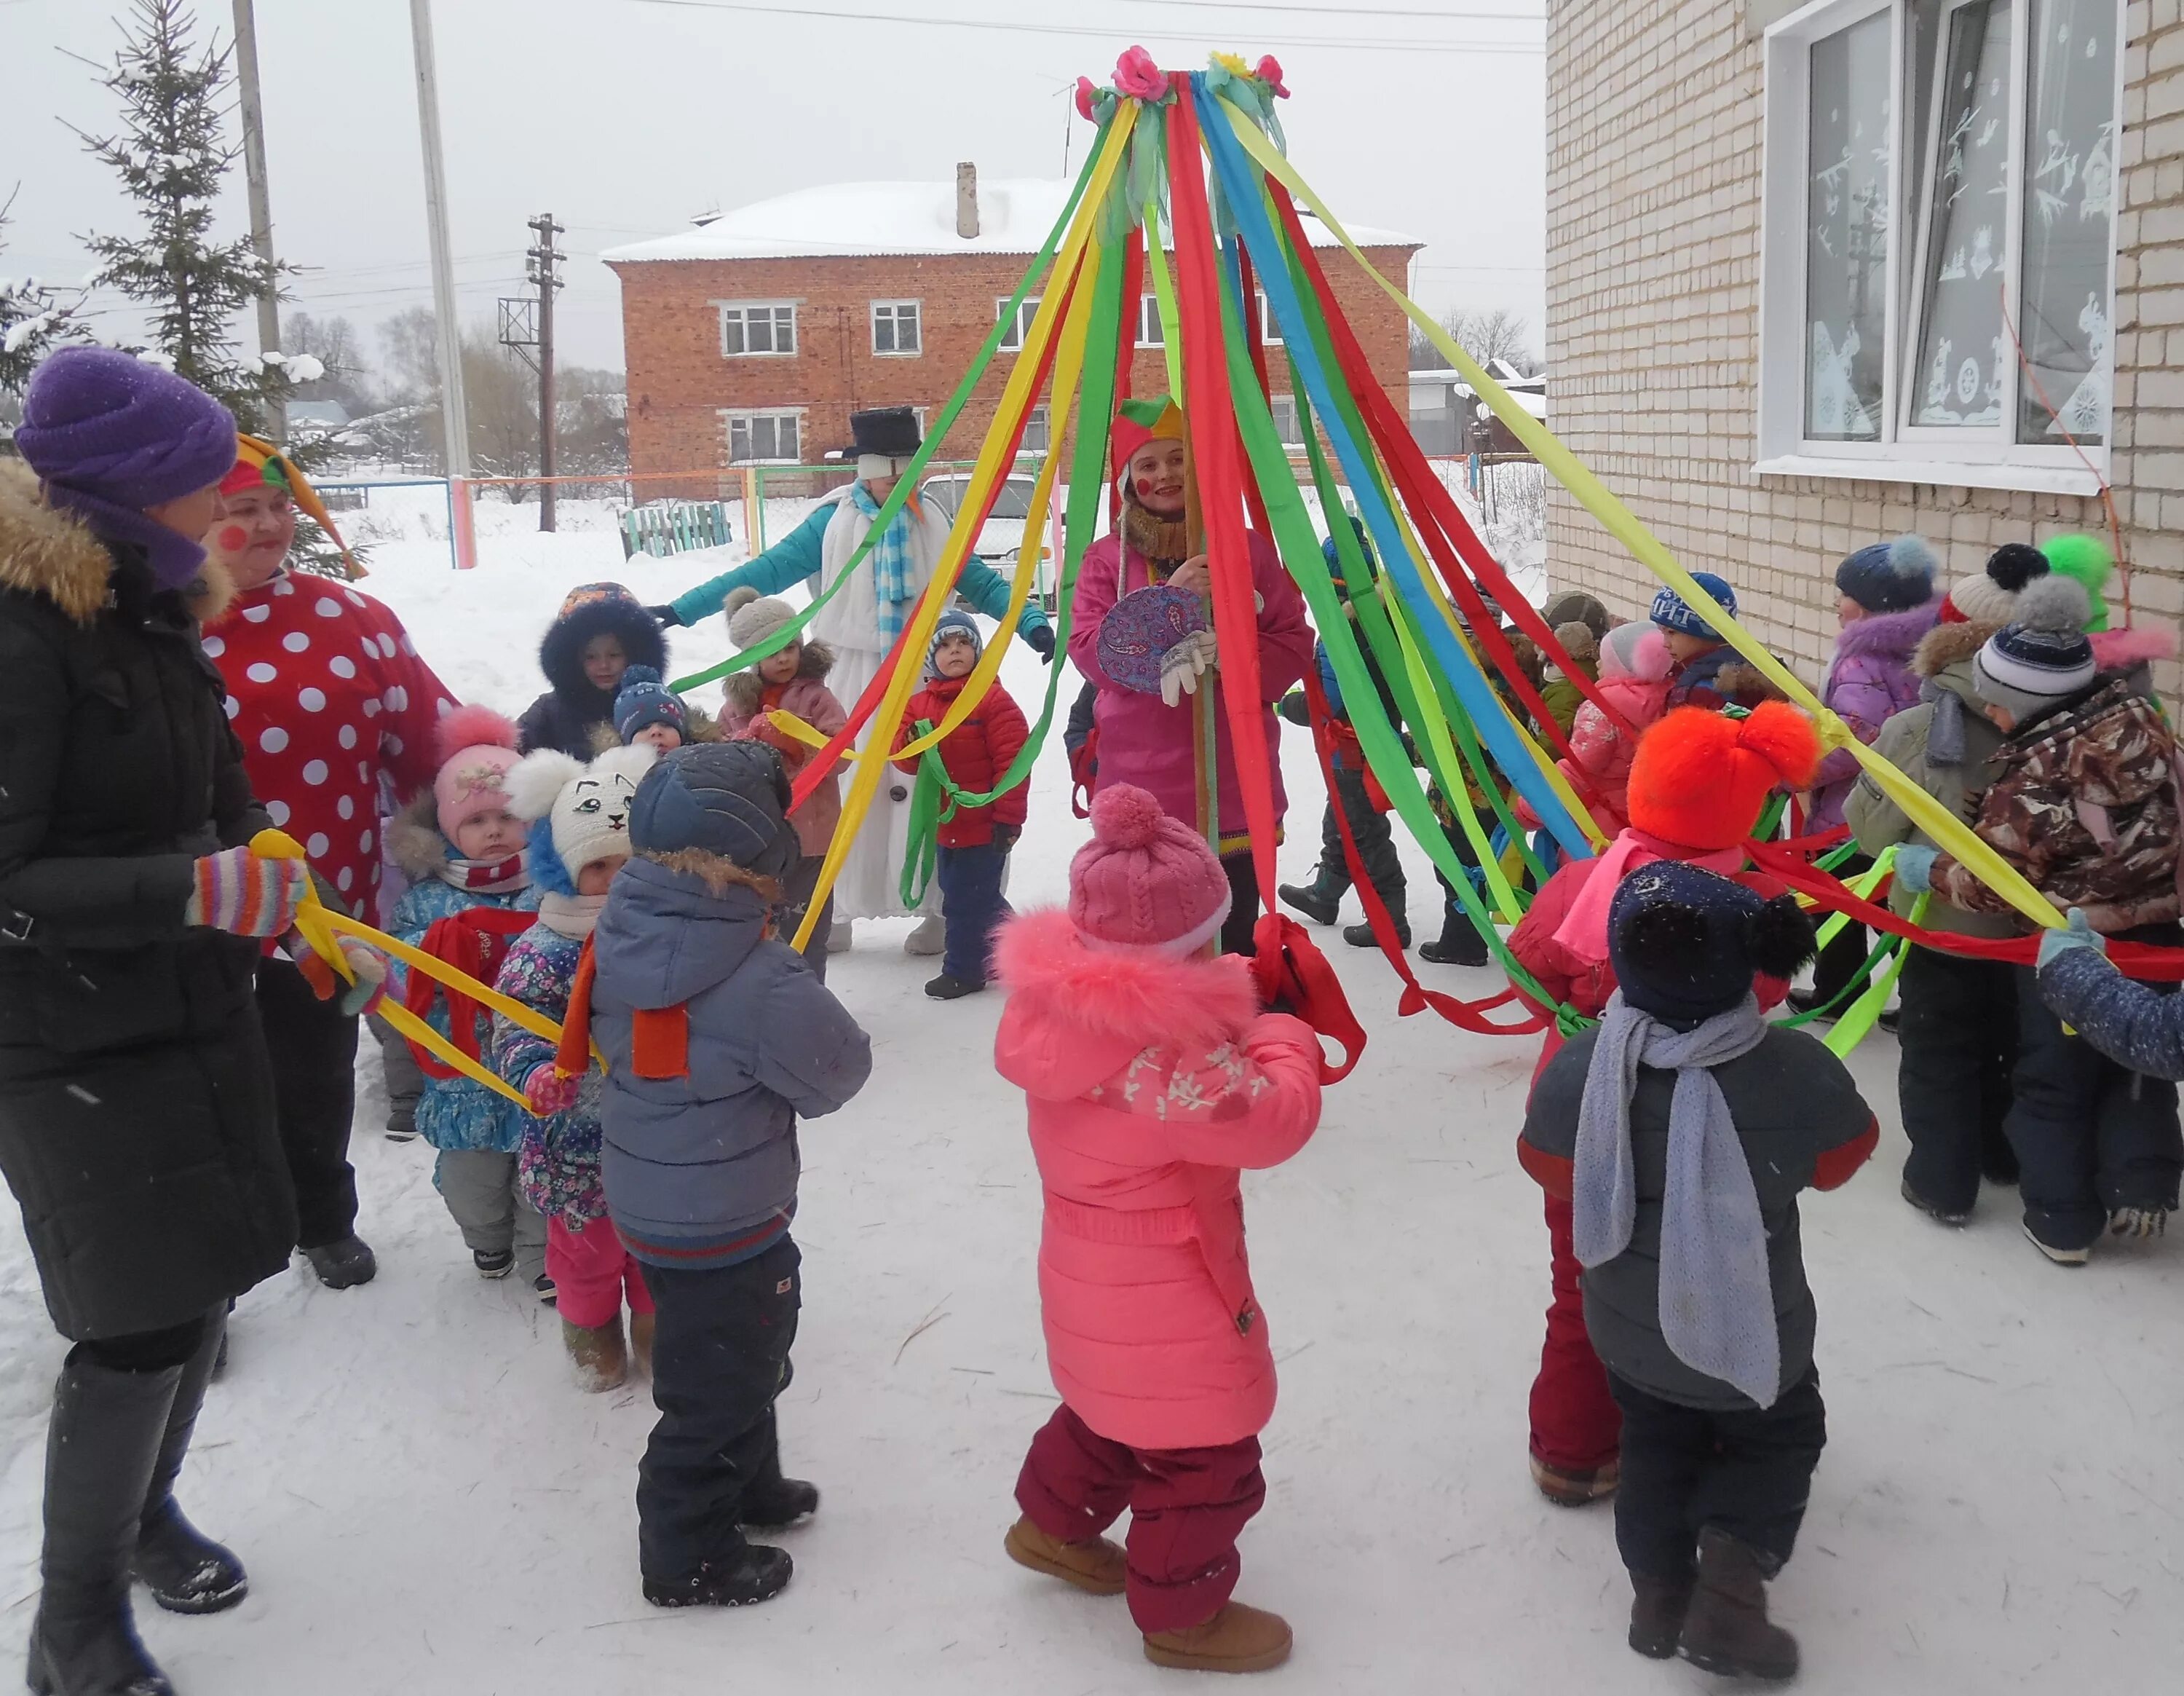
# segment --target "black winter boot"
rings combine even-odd
[[[135,1630],[128,1593],[131,1559],[183,1368],[144,1372],[119,1371],[72,1357],[58,1381],[47,1447],[41,1596],[28,1646],[27,1682],[34,1696],[174,1696],[173,1687],[144,1649]]]
[[[820,1492],[816,1486],[807,1481],[784,1478],[776,1471],[772,1477],[760,1479],[745,1491],[738,1515],[739,1525],[769,1531],[787,1528],[816,1514],[820,1503]]]
[[[791,1557],[783,1549],[762,1544],[749,1544],[724,1560],[704,1562],[696,1571],[672,1580],[643,1579],[643,1592],[648,1602],[663,1608],[699,1606],[732,1607],[747,1605],[770,1598],[785,1587],[794,1572]]]
[[[182,1367],[141,1517],[133,1570],[163,1610],[182,1614],[210,1614],[239,1604],[248,1593],[248,1579],[241,1563],[230,1550],[197,1531],[183,1515],[172,1493],[190,1444],[206,1387],[224,1347],[226,1316],[224,1309],[216,1311],[197,1354]]]
[[[1760,1551],[1713,1526],[1700,1533],[1698,1577],[1678,1644],[1684,1658],[1702,1669],[1719,1675],[1782,1681],[1794,1677],[1799,1667],[1799,1651],[1795,1637],[1768,1620],[1765,1583],[1772,1565]]]
[[[1344,927],[1343,934],[1345,941],[1351,946],[1362,948],[1376,948],[1379,944],[1369,921]],[[1400,913],[1391,914],[1394,930],[1400,947],[1408,949],[1412,938],[1407,918]]]
[[[1688,1574],[1671,1579],[1631,1574],[1634,1593],[1628,1636],[1629,1646],[1638,1654],[1657,1660],[1674,1658],[1693,1593],[1694,1579]]]
[[[944,1001],[956,1000],[981,991],[987,986],[983,981],[972,982],[959,979],[944,972],[926,984],[923,990],[929,998]]]
[[[331,1289],[345,1289],[370,1282],[376,1275],[376,1267],[374,1252],[359,1238],[353,1233],[332,1242],[305,1249],[304,1252],[322,1285]]]
[[[1461,908],[1451,906],[1446,908],[1442,932],[1438,940],[1422,945],[1418,951],[1421,957],[1433,963],[1479,967],[1487,965],[1490,957],[1487,945]]]
[[[1340,901],[1351,885],[1346,872],[1331,869],[1323,862],[1316,868],[1314,882],[1308,886],[1283,884],[1277,886],[1280,900],[1316,923],[1323,926],[1334,924],[1339,914]]]

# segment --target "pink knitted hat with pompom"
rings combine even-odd
[[[506,774],[517,760],[518,728],[504,716],[482,706],[456,707],[442,717],[437,728],[442,762],[433,784],[437,822],[442,833],[452,843],[458,829],[471,820],[508,806],[504,787]]]
[[[1152,794],[1132,785],[1115,784],[1100,789],[1090,806],[1094,840],[1078,851],[1071,865],[1069,913],[1080,934],[1095,946],[1151,947],[1185,954],[1206,942],[1218,929],[1229,910],[1231,891],[1219,859],[1195,831],[1164,812]]]

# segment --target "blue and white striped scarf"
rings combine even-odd
[[[911,545],[913,498],[897,514],[891,524],[873,541],[868,558],[872,574],[878,634],[890,647],[906,623],[907,610],[919,591]],[[867,521],[876,520],[881,509],[861,481],[850,484],[850,499]]]

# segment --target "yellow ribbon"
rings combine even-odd
[[[1825,747],[1843,748],[1923,832],[2031,921],[2049,929],[2064,925],[2064,916],[2012,866],[1922,788],[1870,749],[1699,585],[1651,532],[1546,427],[1519,405],[1445,330],[1376,269],[1329,208],[1255,125],[1223,98],[1219,103],[1239,142],[1256,164],[1303,202],[1547,471],[1642,564],[1674,590],[1739,654],[1813,719]]]
[[[355,972],[338,946],[340,934],[354,936],[448,987],[458,990],[486,1007],[558,1046],[562,1035],[561,1027],[542,1014],[405,942],[324,906],[313,885],[307,884],[297,910],[294,927],[316,955],[346,982],[354,984]],[[530,1112],[527,1098],[397,1001],[388,996],[374,1011],[396,1032],[417,1043],[457,1072]],[[248,845],[259,858],[306,860],[305,851],[283,831],[270,829],[258,833]]]

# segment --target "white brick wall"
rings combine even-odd
[[[1950,577],[1976,570],[1999,544],[2108,526],[2098,499],[1754,474],[1762,122],[1762,48],[1738,0],[1548,0],[1547,341],[1552,428],[1690,568],[1718,570],[1737,587],[1747,624],[1808,679],[1819,678],[1833,645],[1833,567],[1855,545],[1909,531],[1933,542]],[[2112,475],[2133,600],[2142,622],[2174,620],[2184,608],[2184,0],[2132,0],[2127,8]],[[1555,586],[1590,588],[1621,611],[1640,611],[1657,585],[1573,499],[1550,490],[1547,566]],[[2172,666],[2159,678],[2172,700],[2180,680]]]

